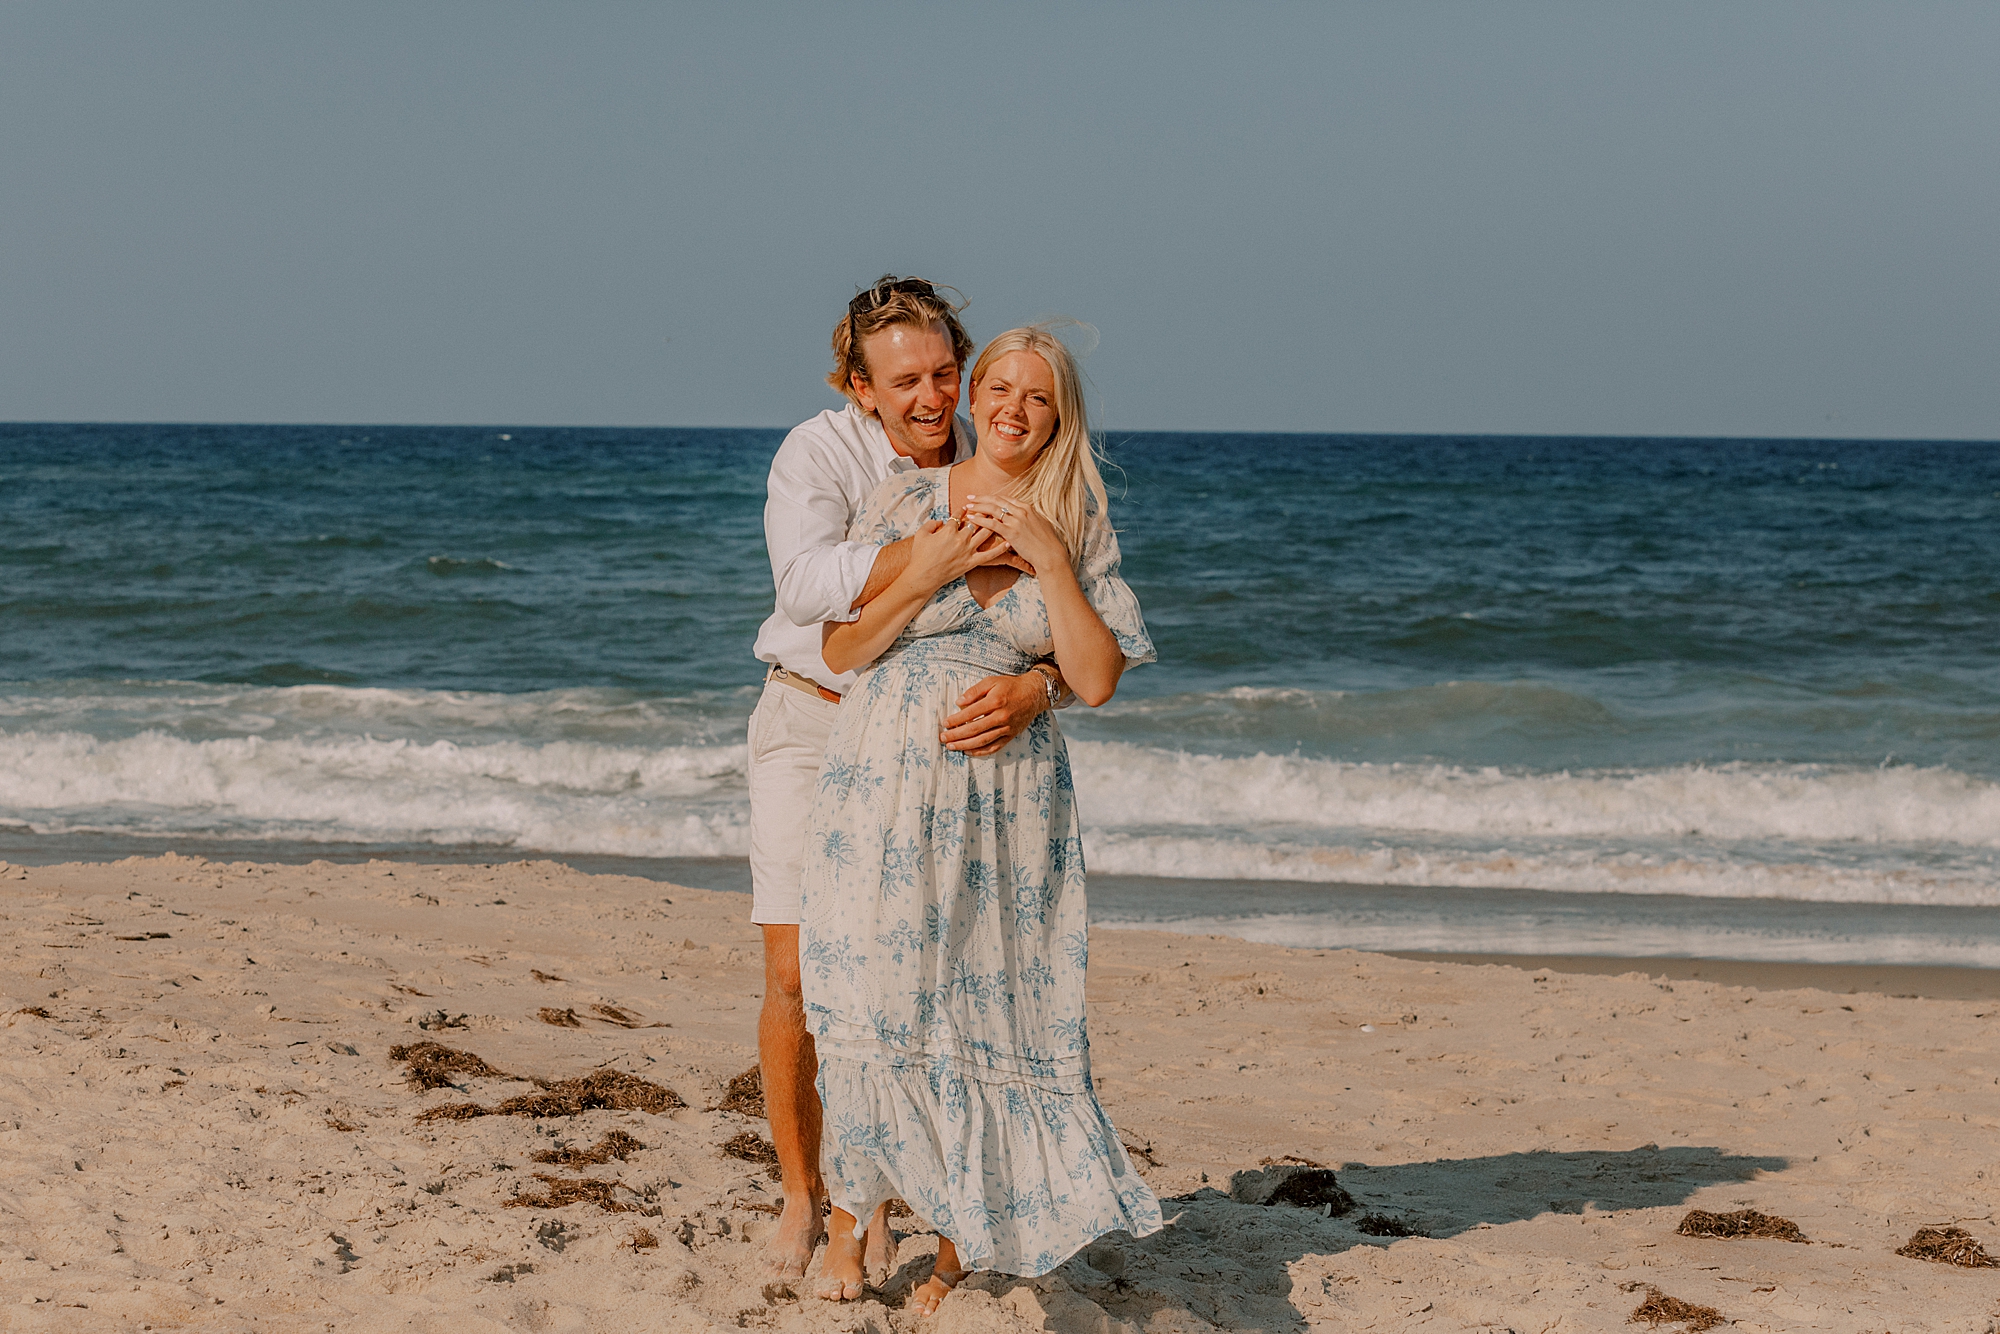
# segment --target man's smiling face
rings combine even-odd
[[[961,394],[961,368],[948,333],[940,327],[896,324],[864,337],[861,351],[870,376],[866,383],[856,376],[851,385],[862,410],[875,413],[900,454],[920,458],[946,450],[945,462],[950,462],[954,416]]]

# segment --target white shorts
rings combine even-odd
[[[817,774],[839,707],[779,681],[767,681],[748,725],[748,784],[750,804],[750,861],[753,893],[752,924],[799,924],[800,916],[806,826],[815,796]]]

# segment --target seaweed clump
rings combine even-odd
[[[569,1148],[537,1151],[531,1155],[532,1160],[539,1163],[560,1165],[576,1168],[593,1165],[602,1165],[614,1159],[625,1161],[635,1152],[644,1150],[647,1146],[625,1131],[614,1129],[602,1137],[597,1144],[587,1149]]]
[[[1681,1221],[1676,1230],[1680,1236],[1725,1239],[1771,1239],[1810,1245],[1808,1239],[1793,1221],[1780,1217],[1769,1215],[1748,1208],[1733,1212],[1720,1214],[1697,1210],[1690,1211]]]
[[[601,1069],[584,1076],[553,1082],[535,1081],[541,1085],[541,1092],[516,1096],[489,1108],[470,1103],[437,1106],[419,1114],[416,1120],[425,1122],[443,1119],[461,1120],[490,1115],[519,1116],[538,1118],[573,1116],[589,1110],[636,1110],[656,1115],[688,1105],[672,1090],[622,1071]]]
[[[1350,1211],[1356,1206],[1352,1196],[1338,1184],[1335,1171],[1324,1168],[1300,1168],[1289,1174],[1274,1187],[1262,1203],[1269,1205],[1287,1205],[1304,1208],[1329,1210],[1329,1216],[1337,1216]]]
[[[711,1110],[728,1111],[756,1118],[767,1119],[767,1114],[760,1067],[752,1066],[731,1079],[726,1086],[722,1100]]]
[[[666,1023],[644,1021],[638,1015],[616,1006],[602,1003],[594,1003],[588,1007],[594,1015],[604,1021],[628,1029],[671,1027]]]
[[[726,1156],[752,1163],[769,1165],[769,1177],[777,1181],[782,1176],[775,1147],[749,1130],[735,1136],[720,1147]]]
[[[592,1203],[605,1212],[638,1212],[637,1207],[616,1199],[615,1192],[623,1187],[622,1183],[583,1178],[563,1178],[537,1173],[535,1178],[544,1184],[545,1190],[539,1194],[522,1194],[503,1202],[503,1207],[544,1208],[561,1208],[574,1203]]]
[[[1694,1334],[1714,1328],[1725,1322],[1717,1308],[1694,1304],[1678,1298],[1668,1296],[1655,1286],[1645,1285],[1647,1297],[1628,1317],[1628,1323],[1644,1323],[1656,1327],[1664,1324],[1682,1323]]]
[[[1969,1233],[1958,1227],[1926,1227],[1919,1229],[1904,1246],[1894,1252],[1899,1256],[1969,1268],[2000,1268],[2000,1261],[1989,1255]]]
[[[583,1111],[601,1109],[641,1111],[656,1115],[688,1105],[676,1092],[626,1072],[612,1069],[600,1069],[580,1077],[542,1084],[542,1092],[509,1098],[493,1108],[493,1114],[544,1117],[575,1115]]]
[[[390,1059],[407,1063],[406,1077],[412,1088],[431,1089],[453,1086],[463,1079],[476,1078],[519,1079],[492,1065],[474,1053],[453,1049],[433,1041],[393,1046],[389,1052]]]
[[[1367,1235],[1382,1237],[1430,1237],[1429,1231],[1415,1227],[1400,1219],[1381,1213],[1368,1213],[1354,1223],[1358,1230]]]

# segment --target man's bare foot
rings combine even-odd
[[[825,1234],[818,1202],[808,1197],[795,1198],[788,1194],[775,1234],[768,1245],[766,1255],[770,1276],[783,1279],[803,1277],[819,1242]]]
[[[851,1214],[837,1208],[831,1213],[826,1252],[822,1259],[819,1281],[815,1289],[815,1296],[828,1301],[849,1301],[858,1299],[864,1291],[863,1242],[855,1237],[856,1221]]]
[[[864,1245],[863,1262],[864,1274],[869,1284],[878,1289],[885,1286],[895,1271],[897,1250],[895,1237],[888,1220],[888,1205],[885,1201],[872,1216]]]

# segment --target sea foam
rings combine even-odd
[[[1378,764],[1290,755],[1217,755],[1116,741],[1071,742],[1092,869],[1156,876],[1974,905],[2000,903],[2000,783],[1944,768],[1755,764],[1542,773],[1433,764]],[[676,701],[606,690],[511,695],[313,686],[279,688],[137,683],[120,689],[13,691],[0,704],[0,818],[46,835],[90,832],[231,839],[434,845],[652,857],[745,856],[748,842],[742,694]]]

